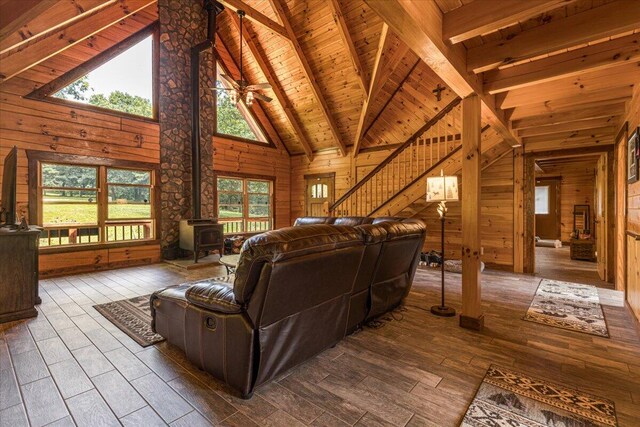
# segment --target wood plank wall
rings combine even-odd
[[[282,147],[274,148],[250,143],[235,141],[230,139],[214,136],[213,140],[214,152],[213,160],[214,170],[221,173],[227,172],[242,174],[267,176],[275,178],[275,227],[279,228],[291,225],[290,212],[290,191],[291,183],[290,176],[291,172],[289,155]]]
[[[484,250],[483,261],[488,264],[509,270],[513,269],[513,156],[505,156],[483,171],[481,207],[482,217],[482,243]],[[313,161],[309,162],[306,157],[297,155],[291,157],[291,221],[305,214],[305,184],[304,175],[309,174],[335,172],[335,195],[336,199],[342,195],[355,183],[388,155],[389,151],[377,151],[360,154],[354,162],[352,156],[340,157],[335,150],[318,153]],[[446,244],[446,256],[451,259],[460,259],[461,219],[460,203],[450,203],[447,225]],[[428,232],[424,250],[440,249],[440,222],[434,205],[417,215],[427,223]]]
[[[627,300],[639,321],[640,321],[640,242],[633,237],[627,236]],[[627,185],[627,230],[640,235],[640,181]],[[640,85],[635,85],[632,99],[628,105],[626,119],[629,125],[629,136],[640,124]]]
[[[544,168],[544,173],[536,173],[536,178],[551,177],[561,177],[560,190],[560,206],[561,238],[562,242],[568,243],[573,229],[573,213],[574,205],[579,204],[585,204],[590,206],[591,218],[590,230],[594,230],[594,207],[593,203],[595,191],[595,170],[598,159],[578,159],[567,161],[561,161],[545,163]]]
[[[38,83],[17,77],[0,86],[0,169],[2,169],[5,156],[15,144],[19,149],[17,198],[19,213],[28,217],[28,172],[26,150],[36,150],[59,153],[85,155],[124,160],[142,161],[159,164],[159,126],[155,123],[118,117],[114,115],[91,112],[81,109],[22,98]],[[40,271],[45,276],[80,271],[94,270],[142,262],[157,262],[160,258],[160,246],[156,244],[139,247],[112,249],[88,250],[55,254],[42,254],[40,258]],[[139,145],[140,135],[144,142]]]
[[[508,154],[482,171],[481,190],[481,243],[483,250],[482,260],[489,266],[511,270],[513,269],[513,157]],[[445,256],[449,259],[460,259],[462,232],[461,211],[461,203],[447,203],[448,209],[445,239]],[[427,223],[428,232],[424,250],[440,250],[440,220],[434,204],[417,215]],[[460,184],[465,185],[461,178]]]

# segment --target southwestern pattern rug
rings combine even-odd
[[[101,314],[117,327],[142,346],[146,347],[165,340],[163,337],[153,332],[151,328],[151,324],[152,318],[150,304],[150,294],[129,299],[121,300],[92,306]],[[228,283],[233,287],[234,275],[217,277],[211,279],[216,281]]]
[[[491,365],[461,423],[462,427],[519,427],[548,426],[585,427],[618,426],[614,402],[607,399],[592,395],[541,379],[536,378],[502,367]]]
[[[542,279],[531,304],[523,320],[534,322],[556,327],[603,337],[610,337],[596,287],[594,286],[546,279]]]

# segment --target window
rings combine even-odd
[[[218,176],[217,181],[217,201],[219,222],[224,224],[224,233],[247,233],[267,231],[273,228],[273,181],[268,179],[229,177]]]
[[[549,213],[549,186],[535,186],[535,214],[548,215]]]
[[[220,63],[217,63],[216,83],[216,87],[229,89],[225,91],[216,91],[217,102],[216,117],[217,133],[238,138],[268,143],[267,139],[246,105],[241,101],[233,103],[229,92],[232,88],[221,76],[221,74],[229,74],[224,71]]]
[[[311,198],[327,198],[328,196],[328,185],[326,184],[313,184],[311,188]]]
[[[155,173],[150,169],[85,165],[40,161],[38,165],[39,182],[37,191],[38,201],[37,221],[44,227],[40,240],[40,247],[48,247],[136,241],[154,239],[155,214],[153,202]]]

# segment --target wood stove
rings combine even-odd
[[[194,252],[194,263],[198,262],[200,251],[205,251],[206,256],[210,250],[219,250],[220,256],[224,255],[224,225],[219,223],[214,219],[194,219],[190,220],[181,220],[179,229],[180,235],[180,248]]]
[[[192,214],[192,219],[181,220],[179,228],[179,241],[181,249],[193,251],[194,255],[194,262],[197,263],[200,251],[208,252],[213,249],[219,249],[220,256],[224,255],[224,229],[223,224],[218,224],[216,219],[201,219],[201,160],[200,137],[201,133],[200,120],[200,54],[207,49],[211,49],[214,45],[215,40],[216,16],[223,11],[224,7],[214,0],[204,0],[204,6],[208,14],[207,39],[191,48],[191,90],[192,112],[191,152],[192,156],[192,190],[191,194]]]

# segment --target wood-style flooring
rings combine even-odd
[[[640,338],[630,311],[624,306],[604,306],[611,339],[567,331],[521,320],[533,296],[540,278],[486,270],[482,278],[486,329],[480,333],[458,328],[456,318],[435,318],[427,310],[439,300],[439,270],[419,270],[404,311],[397,311],[375,328],[368,327],[267,385],[258,388],[252,400],[237,399],[225,386],[187,362],[179,350],[165,343],[143,349],[92,308],[94,304],[149,294],[152,290],[185,281],[185,275],[163,264],[42,280],[41,285],[42,304],[37,319],[0,325],[0,426],[51,425],[199,426],[204,425],[242,426],[457,426],[490,364],[499,364],[615,400],[620,426],[640,426]],[[447,302],[460,309],[460,274],[447,274]],[[189,273],[194,278],[224,274],[223,268],[216,267]]]
[[[597,263],[581,260],[572,260],[570,257],[570,247],[566,245],[560,248],[536,247],[535,259],[536,275],[542,278],[546,278],[593,285],[600,288],[615,289],[614,285],[600,279],[597,269]]]

